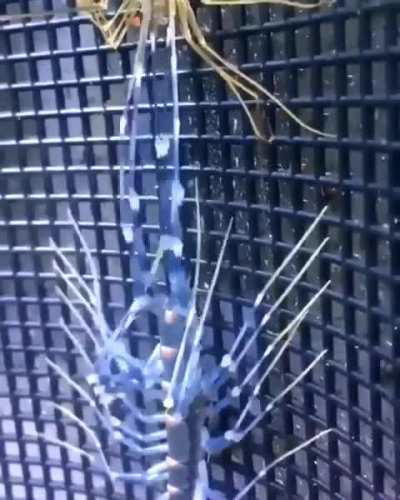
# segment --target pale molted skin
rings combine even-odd
[[[282,110],[287,116],[302,128],[318,136],[334,138],[336,136],[324,132],[309,125],[302,120],[271,92],[260,84],[254,79],[245,74],[218,54],[207,42],[197,21],[195,13],[189,0],[155,0],[142,2],[137,0],[122,0],[116,13],[112,15],[107,15],[109,4],[108,0],[77,0],[77,7],[87,12],[93,21],[100,30],[107,44],[116,49],[120,46],[127,32],[133,26],[132,19],[139,11],[144,18],[140,26],[139,44],[138,51],[142,50],[141,45],[145,44],[151,34],[156,34],[160,27],[166,26],[170,37],[174,38],[178,30],[192,49],[217,72],[240,102],[250,122],[253,131],[258,139],[271,141],[275,137],[271,134],[268,138],[265,132],[260,126],[245,99],[251,99],[257,101],[266,99]],[[301,9],[311,10],[334,3],[330,0],[321,0],[317,2],[307,2],[287,0],[201,0],[202,5],[215,6],[233,6],[262,4],[286,6]]]

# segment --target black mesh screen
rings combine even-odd
[[[206,289],[229,218],[234,217],[234,231],[210,316],[206,347],[213,356],[221,356],[250,306],[252,298],[325,203],[330,209],[304,256],[326,235],[331,236],[329,247],[282,309],[278,320],[284,322],[327,279],[333,279],[331,288],[306,321],[300,335],[263,390],[268,394],[276,384],[289,383],[312,355],[328,348],[328,357],[245,442],[211,462],[211,483],[231,497],[267,462],[323,427],[336,427],[336,433],[272,471],[248,498],[342,500],[394,499],[399,495],[400,459],[399,439],[400,309],[400,181],[399,100],[400,6],[397,0],[338,0],[334,6],[309,13],[276,6],[198,8],[197,15],[211,42],[225,57],[261,80],[303,118],[337,135],[336,139],[316,138],[301,130],[271,105],[261,110],[275,132],[277,140],[268,145],[255,142],[243,112],[216,75],[181,42],[179,48],[182,133],[182,176],[188,197],[193,199],[195,175],[199,178],[204,229],[202,289]],[[110,498],[154,498],[150,490],[140,486],[112,486],[101,469],[60,448],[26,436],[34,429],[83,445],[85,437],[72,423],[67,424],[46,408],[47,401],[72,402],[74,411],[94,426],[98,425],[82,401],[52,375],[43,361],[43,354],[55,356],[72,374],[79,373],[79,361],[58,325],[63,308],[55,293],[50,236],[75,259],[83,275],[87,271],[66,215],[70,207],[99,263],[107,317],[111,323],[120,317],[132,297],[127,249],[118,226],[118,168],[125,161],[118,126],[135,51],[134,33],[118,52],[104,46],[85,16],[76,15],[3,24],[0,33],[0,498],[74,500]],[[157,247],[158,224],[156,191],[157,169],[147,161],[153,133],[152,74],[146,78],[147,98],[143,101],[140,145],[141,181],[146,198],[145,226],[150,252]],[[2,13],[35,12],[63,7],[62,0],[20,0],[1,3]],[[186,254],[195,257],[195,223],[193,201],[186,201],[183,211]],[[144,334],[132,339],[132,351],[142,356],[149,354],[152,343]],[[152,317],[144,319],[140,330],[154,332],[157,326]],[[136,465],[133,461],[114,452],[113,464]]]

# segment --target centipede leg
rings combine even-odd
[[[318,440],[332,432],[333,429],[329,429],[322,431],[317,434],[299,445],[280,456],[267,465],[262,468],[257,474],[254,479],[247,484],[232,500],[240,500],[247,497],[248,493],[256,484],[260,480],[266,476],[268,472],[278,465],[278,464],[311,445]]]
[[[310,300],[304,307],[295,317],[279,334],[275,336],[273,340],[267,347],[258,362],[253,367],[241,384],[233,388],[231,393],[233,397],[238,397],[241,393],[243,389],[257,373],[261,366],[283,339],[284,341],[278,352],[269,364],[267,369],[260,379],[260,383],[267,378],[292,340],[309,311],[316,302],[326,290],[330,284],[329,280]]]

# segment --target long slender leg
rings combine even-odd
[[[167,434],[166,430],[156,431],[149,433],[143,433],[132,430],[123,425],[119,425],[116,427],[120,428],[123,433],[128,436],[131,437],[137,441],[147,444],[166,440]]]
[[[316,258],[321,252],[323,248],[328,241],[327,237],[318,247],[312,254],[306,262],[301,269],[292,280],[288,286],[282,293],[264,316],[247,343],[244,347],[240,352],[235,361],[236,365],[243,359],[251,345],[256,339],[262,330],[270,320],[273,314],[279,307],[285,299],[301,279]]]
[[[68,441],[63,441],[55,437],[52,437],[40,432],[31,431],[28,437],[33,437],[40,438],[52,444],[54,444],[64,448],[86,458],[93,462],[94,457],[84,450],[67,442]]]
[[[328,281],[311,299],[289,324],[285,327],[283,331],[277,335],[273,341],[268,345],[260,359],[251,370],[240,385],[236,387],[232,390],[232,396],[237,397],[239,396],[243,388],[255,375],[263,363],[272,352],[278,343],[286,336],[288,336],[280,350],[282,354],[297,331],[297,330],[301,324],[311,308],[330,285],[330,281]],[[264,381],[272,370],[276,363],[273,360],[268,366],[268,369],[262,377]],[[278,359],[282,356],[278,356],[277,361]]]
[[[273,410],[278,402],[299,383],[304,379],[304,378],[325,355],[328,351],[324,350],[296,377],[294,381],[270,401],[266,407],[244,430],[240,430],[237,424],[235,425],[233,430],[227,431],[224,436],[228,441],[239,442],[252,430],[253,430],[264,417]],[[240,415],[238,421],[241,423],[250,410],[250,406],[248,403]],[[253,395],[249,398],[254,398],[259,392],[261,387],[258,383],[253,391]]]
[[[78,309],[74,306],[72,302],[62,290],[58,287],[56,287],[56,291],[58,295],[59,295],[70,310],[78,320],[84,330],[92,341],[95,346],[96,352],[100,352],[101,347],[98,341],[94,335],[91,329],[82,316]]]
[[[64,415],[77,424],[84,432],[92,443],[93,443],[106,471],[112,480],[123,479],[138,482],[146,482],[163,481],[167,477],[160,473],[166,469],[164,462],[157,464],[144,473],[124,473],[116,472],[111,469],[99,440],[94,431],[88,427],[86,423],[67,408],[56,403],[51,403],[52,406],[58,410]],[[71,450],[71,445],[58,439],[56,444],[57,444]],[[54,438],[48,439],[46,435],[37,433],[40,438],[55,442]],[[88,458],[93,462],[93,457],[89,456]],[[72,451],[77,451],[74,446]],[[85,455],[86,452],[80,453]]]
[[[176,359],[171,380],[166,397],[163,403],[165,408],[169,409],[173,408],[174,404],[173,394],[176,388],[179,375],[181,371],[185,351],[187,347],[189,333],[191,329],[196,312],[196,300],[200,273],[201,255],[201,243],[202,239],[201,234],[201,222],[199,196],[198,183],[197,178],[195,182],[196,218],[197,225],[196,252],[196,260],[194,280],[192,290],[192,295],[190,303],[190,307],[182,339]]]
[[[270,401],[264,410],[255,418],[251,422],[244,430],[240,430],[239,427],[241,423],[249,412],[250,411],[251,403],[259,392],[261,385],[257,384],[247,404],[239,416],[238,420],[233,429],[227,431],[221,436],[208,439],[203,445],[206,451],[211,454],[219,452],[230,447],[232,443],[239,442],[263,420],[267,414],[274,410],[278,402],[300,382],[326,354],[326,350],[318,355],[288,386]]]
[[[253,306],[256,310],[260,305],[266,294],[271,287],[277,280],[283,271],[298,253],[302,245],[307,239],[320,221],[327,209],[325,206],[313,222],[307,229],[303,235],[276,270],[274,272],[266,284],[257,296]],[[265,325],[270,315],[271,309],[264,318],[261,325],[258,326],[235,360],[234,359],[234,354],[248,329],[248,325],[244,324],[239,333],[229,353],[223,356],[220,366],[222,368],[229,368],[230,372],[235,372],[238,365],[245,355]],[[309,266],[313,262],[309,260]],[[272,309],[276,310],[275,304]]]
[[[223,436],[208,439],[205,445],[207,451],[212,454],[219,452],[231,445],[232,441],[240,441],[261,419],[256,419],[256,422],[251,423],[246,430],[240,432],[240,426],[250,410],[253,402],[258,396],[263,383],[274,368],[291,341],[304,318],[313,305],[331,283],[327,282],[312,298],[299,313],[274,340],[267,348],[260,359],[239,386],[234,387],[231,392],[231,396],[222,401],[221,404],[230,404],[232,399],[239,396],[244,386],[248,384],[255,375],[265,360],[271,353],[279,342],[288,334],[287,338],[280,348],[259,379],[245,407],[239,416],[233,430],[229,431]],[[301,381],[304,377],[318,362],[324,356],[325,350],[290,384],[270,402],[265,411],[261,414],[263,418],[268,412],[273,410],[276,404],[281,399]],[[231,358],[231,364],[236,368],[235,363]]]
[[[138,108],[140,95],[141,83],[144,73],[145,50],[150,26],[152,10],[152,6],[151,2],[143,2],[143,18],[140,30],[139,38],[135,55],[133,75],[129,85],[126,107],[120,121],[120,136],[129,135],[131,138],[129,148],[129,181],[135,181],[137,124],[139,111]],[[130,241],[134,236],[130,234],[129,227],[129,211],[125,204],[127,197],[134,198],[137,202],[134,207],[130,206],[134,212],[134,216],[137,216],[138,206],[138,195],[135,190],[134,186],[134,182],[129,182],[130,190],[129,195],[126,191],[124,166],[121,166],[119,184],[120,182],[120,211],[122,219],[122,226],[125,238]],[[133,118],[128,122],[131,103],[133,107]]]
[[[75,268],[66,257],[59,247],[55,244],[54,240],[50,239],[50,246],[52,249],[60,259],[64,265],[70,272],[77,281],[81,287],[87,294],[91,303],[94,305],[96,304],[96,299],[95,295],[84,279],[81,277]]]
[[[325,214],[329,206],[325,206],[321,211],[296,244],[293,248],[274,272],[273,274],[266,284],[257,296],[253,307],[258,307],[261,303],[265,296],[268,291],[275,282],[277,278],[298,252],[303,244],[308,238],[313,231],[319,223],[322,218]]]
[[[75,285],[71,279],[66,275],[56,263],[53,264],[54,269],[70,290],[74,293],[76,297],[90,315],[94,323],[99,331],[106,331],[107,333],[111,333],[106,325],[103,316],[99,315],[97,310],[93,309],[89,301],[84,297],[80,291]]]
[[[100,442],[94,431],[90,428],[87,425],[83,420],[78,417],[71,411],[63,406],[56,403],[50,403],[53,407],[57,409],[80,427],[88,437],[94,445],[96,449],[99,454],[103,464],[106,470],[111,477],[111,470],[109,466],[108,462],[105,456]]]
[[[48,358],[45,358],[46,362],[65,382],[72,388],[79,393],[82,398],[93,408],[97,408],[95,400],[76,382],[61,368],[55,363]],[[99,413],[102,420],[105,419],[98,409],[96,413]]]
[[[327,236],[321,243],[314,251],[306,262],[300,270],[292,280],[289,285],[281,295],[262,319],[261,322],[261,326],[265,326],[273,314],[293,289],[299,282],[304,275],[315,260],[320,254],[330,239]]]
[[[97,314],[97,322],[99,325],[99,330],[104,342],[106,340],[107,336],[110,332],[107,324],[104,317],[103,312],[103,307],[101,290],[100,285],[100,276],[95,262],[92,256],[88,245],[77,223],[73,217],[71,212],[69,210],[69,216],[72,224],[82,246],[87,263],[88,263],[93,280],[93,291],[95,298],[95,306]]]
[[[196,366],[196,362],[199,355],[199,348],[204,329],[204,325],[214,291],[222,264],[225,251],[233,225],[233,219],[231,219],[223,241],[222,245],[215,269],[203,308],[202,314],[200,318],[199,323],[196,329],[193,341],[190,347],[190,351],[179,393],[178,400],[178,406],[183,403],[186,390],[189,384],[189,380],[193,370]]]
[[[248,322],[244,323],[229,352],[229,353],[224,355],[221,361],[220,366],[222,368],[231,368],[233,365],[233,357],[239,345],[246,333],[249,327]],[[231,371],[235,371],[233,368]]]
[[[292,449],[282,455],[270,463],[261,470],[252,481],[247,484],[232,500],[240,500],[247,497],[246,496],[248,493],[255,485],[259,480],[266,476],[266,474],[280,463],[288,458],[293,455],[309,446],[322,437],[333,431],[333,429],[328,429],[320,432],[311,438]]]
[[[249,399],[236,424],[235,423],[235,428],[238,429],[242,423],[247,414],[250,409],[253,402],[258,396],[262,385],[274,368],[281,358],[283,354],[286,350],[289,344],[297,332],[298,326],[300,325],[301,319],[294,325],[294,327],[290,334],[280,348],[267,367],[257,383],[253,393]],[[239,396],[243,387],[247,381],[247,376],[244,383],[240,386],[236,387],[232,390],[232,396],[237,397]]]
[[[63,329],[66,334],[71,341],[78,350],[82,357],[90,368],[94,371],[94,365],[90,359],[86,351],[83,347],[82,343],[78,340],[72,332],[63,319],[60,320],[60,325]]]

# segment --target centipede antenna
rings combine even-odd
[[[326,354],[328,350],[324,350],[283,390],[269,402],[265,409],[243,430],[240,431],[236,423],[233,430],[225,432],[225,439],[237,442],[242,439],[264,419],[267,414],[271,412],[279,401],[298,384],[304,379],[304,378]],[[250,408],[247,404],[246,406],[239,416],[238,421],[242,422],[249,411]],[[251,397],[260,390],[260,385],[257,384]]]
[[[242,498],[246,498],[246,496],[250,490],[254,487],[259,480],[266,476],[267,473],[274,468],[280,463],[302,450],[308,447],[321,438],[333,431],[335,429],[328,429],[320,432],[311,438],[295,447],[274,460],[262,469],[251,482],[248,483],[232,500],[241,500]]]
[[[60,325],[63,329],[65,333],[77,349],[89,367],[93,370],[94,370],[94,365],[88,355],[81,342],[77,339],[63,319],[62,317],[60,320]]]
[[[233,225],[233,218],[231,218],[229,225],[224,238],[217,262],[216,266],[203,308],[203,311],[196,330],[193,342],[190,347],[191,349],[185,369],[185,371],[178,398],[178,403],[182,402],[188,383],[189,378],[191,375],[191,371],[193,367],[195,359],[198,354],[199,345],[203,334],[205,320],[209,309],[214,291],[222,264],[225,251],[231,232]]]
[[[40,438],[49,443],[54,444],[73,452],[84,457],[88,459],[92,462],[94,461],[94,457],[84,450],[65,441],[58,438],[49,436],[43,433],[38,432],[34,432],[30,431],[32,432],[28,436]]]
[[[115,478],[119,474],[112,471],[110,467],[104,454],[104,452],[100,442],[94,431],[87,426],[83,420],[78,417],[67,408],[63,406],[56,403],[50,402],[49,404],[58,410],[79,426],[91,440],[96,448],[100,456],[106,470],[110,477]],[[132,474],[131,480],[139,481],[143,480],[143,474]],[[160,453],[165,453],[166,449],[160,449]],[[142,454],[143,450],[138,447],[138,448]],[[60,376],[64,376],[65,374],[60,373]]]
[[[254,305],[255,308],[259,307],[266,294],[270,288],[275,282],[277,278],[285,268],[296,255],[303,244],[308,238],[320,221],[325,214],[329,206],[325,206],[317,216],[296,244],[273,274],[261,291],[257,295]]]
[[[68,307],[70,310],[78,320],[84,330],[92,341],[95,346],[97,352],[101,351],[101,347],[89,326],[86,322],[81,314],[64,292],[57,286],[55,289],[57,293]]]

